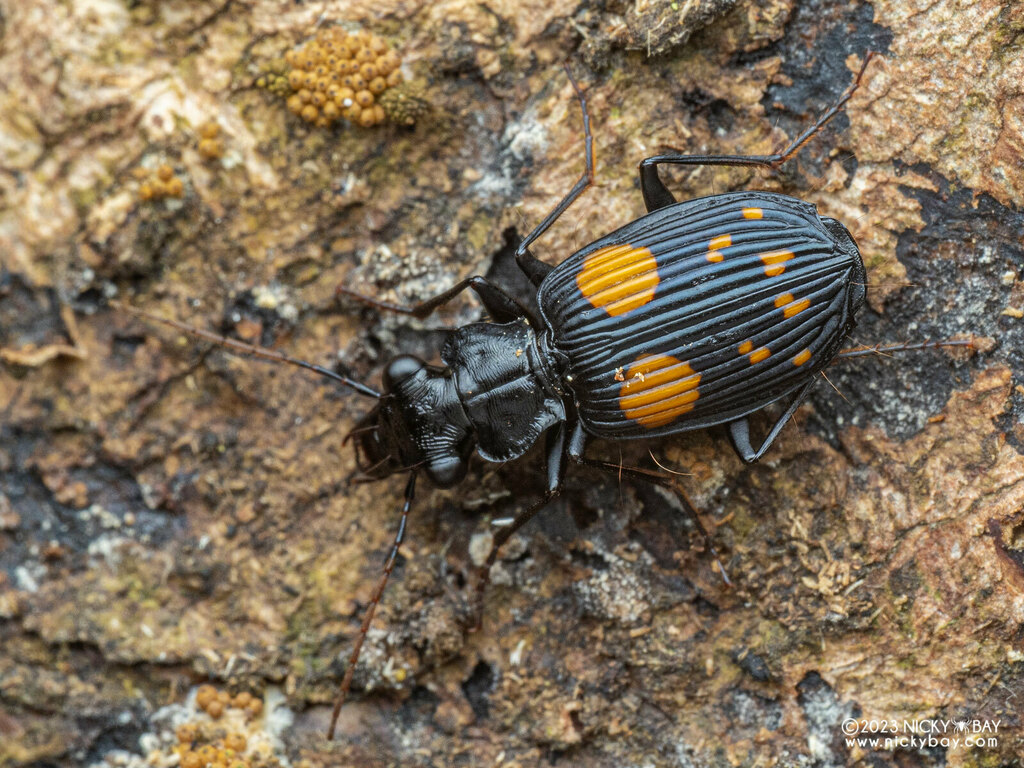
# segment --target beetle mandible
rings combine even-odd
[[[561,491],[567,464],[577,462],[676,490],[699,526],[695,511],[669,474],[588,459],[583,452],[587,436],[611,439],[649,438],[724,424],[741,460],[753,463],[765,453],[807,395],[821,371],[838,356],[866,296],[866,274],[856,243],[841,222],[820,217],[812,204],[774,192],[733,192],[677,202],[658,175],[660,164],[780,167],[841,110],[856,90],[874,53],[868,52],[851,87],[783,151],[768,156],[656,154],[639,163],[640,184],[647,213],[552,266],[536,258],[528,249],[594,181],[593,147],[586,96],[565,67],[581,109],[584,135],[585,171],[567,195],[517,246],[516,262],[537,290],[538,316],[482,276],[474,276],[411,308],[379,301],[338,288],[338,292],[382,309],[424,318],[468,288],[477,295],[491,319],[452,330],[439,355],[445,366],[434,366],[410,355],[398,355],[383,370],[381,392],[327,368],[129,308],[125,309],[243,353],[300,366],[336,381],[377,402],[350,433],[362,478],[377,481],[400,472],[409,473],[399,525],[352,650],[327,734],[332,738],[366,636],[402,544],[419,474],[439,488],[451,487],[465,477],[473,451],[490,463],[517,460],[543,437],[546,457],[546,493],[497,533],[476,584],[479,598],[502,544]],[[749,415],[788,396],[788,402],[759,444],[751,441]],[[893,345],[892,349],[920,348],[926,345]]]

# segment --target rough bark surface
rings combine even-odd
[[[352,0],[286,4],[270,0],[0,0],[0,766],[92,764],[117,749],[138,753],[157,709],[182,700],[198,682],[279,695],[295,715],[279,755],[301,765],[846,766],[1011,766],[1024,754],[1024,280],[1024,5],[986,0],[636,2]],[[510,247],[568,191],[583,167],[578,109],[561,67],[565,56],[589,95],[598,181],[534,249],[551,263],[642,212],[635,163],[654,152],[765,153],[784,145],[848,87],[866,50],[879,51],[845,112],[779,175],[724,169],[667,173],[681,198],[746,187],[778,190],[810,200],[852,229],[868,265],[870,299],[855,341],[986,336],[977,355],[941,350],[836,365],[763,461],[744,467],[718,429],[646,445],[591,443],[590,456],[689,472],[680,481],[710,520],[733,587],[725,586],[675,502],[653,489],[577,470],[563,497],[509,543],[495,570],[481,632],[467,632],[471,540],[538,497],[544,482],[539,452],[506,467],[474,463],[467,481],[448,493],[420,488],[403,557],[371,631],[335,744],[323,740],[331,700],[397,522],[404,481],[348,485],[356,467],[345,437],[368,402],[303,373],[238,357],[110,308],[108,299],[284,350],[375,384],[383,361],[401,350],[434,359],[444,328],[480,316],[468,298],[421,324],[334,301],[338,283],[382,299],[413,302],[479,272],[529,294],[509,263]],[[254,83],[272,60],[335,21],[388,37],[430,106],[414,128],[310,128]],[[840,724],[846,719],[1000,721],[994,747],[848,747]],[[181,201],[142,201],[135,169],[167,163],[186,185]],[[196,151],[199,127],[217,121],[227,154],[211,163]]]

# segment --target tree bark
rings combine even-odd
[[[111,750],[170,755],[169,725],[194,716],[189,689],[204,682],[264,696],[281,719],[250,724],[277,736],[272,757],[303,765],[709,765],[1012,765],[1022,752],[1024,577],[1024,95],[1024,7],[996,2],[740,2],[364,2],[32,0],[0,5],[0,767],[113,761]],[[471,549],[485,546],[491,523],[529,505],[545,488],[540,452],[503,467],[474,460],[468,479],[450,492],[419,485],[405,549],[371,630],[334,745],[323,740],[330,704],[399,518],[404,480],[350,485],[356,468],[347,437],[368,401],[304,372],[243,358],[110,307],[109,298],[331,367],[376,387],[383,362],[401,351],[436,360],[443,329],[480,318],[478,305],[463,299],[422,323],[334,300],[337,284],[383,300],[415,303],[472,274],[488,274],[528,300],[531,290],[509,261],[510,247],[555,205],[583,171],[583,131],[563,60],[586,90],[594,130],[597,181],[533,250],[550,264],[643,213],[635,163],[661,151],[768,154],[795,137],[845,91],[869,49],[879,52],[847,108],[778,174],[717,168],[664,174],[680,199],[743,188],[779,191],[811,201],[854,233],[868,268],[868,300],[855,343],[976,336],[978,351],[936,350],[837,363],[760,464],[743,466],[720,428],[641,445],[591,441],[588,456],[673,470],[713,528],[728,587],[674,500],[633,482],[571,469],[566,494],[509,542],[492,575],[481,632],[470,633]],[[415,126],[313,128],[286,110],[284,97],[254,84],[321,25],[343,23],[386,37],[402,55],[420,113]],[[907,736],[903,721],[999,722],[993,743],[968,749],[955,729],[922,735],[961,740],[957,746],[849,743],[844,721],[896,723],[894,736]],[[142,199],[141,184],[163,164],[183,183],[182,198]],[[201,126],[217,122],[225,155],[207,160],[198,151]]]

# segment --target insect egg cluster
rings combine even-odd
[[[206,712],[212,719],[217,719],[224,713],[227,708],[241,709],[251,716],[258,716],[262,710],[262,701],[246,692],[240,693],[232,697],[227,691],[219,690],[210,685],[201,685],[197,691],[196,696],[196,703],[198,707]]]
[[[225,152],[223,142],[220,136],[220,128],[217,123],[211,121],[201,126],[199,130],[199,138],[197,148],[200,155],[204,160],[216,160],[222,158]]]
[[[283,696],[276,692],[268,692],[265,697],[244,692],[233,694],[210,685],[202,685],[185,702],[168,704],[152,714],[150,722],[151,729],[138,737],[138,752],[125,748],[112,748],[98,761],[91,763],[90,768],[284,768],[290,764],[285,756],[281,735],[292,723],[291,713],[283,704]]]
[[[284,54],[288,66],[287,81],[292,93],[287,100],[289,110],[307,122],[320,127],[327,127],[342,117],[365,128],[384,122],[387,115],[378,100],[385,91],[402,83],[399,55],[380,37],[364,32],[349,33],[338,27],[324,29],[312,40],[301,47]]]
[[[140,181],[138,192],[139,197],[144,201],[154,201],[169,198],[181,199],[185,192],[184,182],[180,177],[176,176],[173,167],[165,163],[153,169],[142,167],[136,169],[134,174]]]
[[[181,723],[175,730],[177,744],[172,750],[178,755],[180,768],[268,768],[279,765],[278,761],[270,757],[268,748],[252,721],[262,714],[262,700],[246,692],[231,695],[210,685],[203,685],[198,688],[195,698],[196,706],[216,721],[228,720],[224,727],[214,727],[200,720]]]

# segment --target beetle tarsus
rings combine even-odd
[[[580,104],[584,133],[585,167],[584,172],[570,191],[542,221],[522,240],[517,249],[516,256],[518,262],[522,253],[553,224],[594,181],[593,139],[591,131],[590,120],[585,94],[573,77],[567,63],[565,69]]]
[[[760,167],[776,170],[793,157],[833,118],[838,114],[857,90],[869,63],[875,54],[869,51],[865,56],[860,70],[851,85],[838,100],[819,116],[813,125],[806,129],[783,150],[769,155],[689,155],[683,154],[659,155],[646,158],[639,165],[642,191],[646,207],[649,212],[674,204],[675,199],[661,180],[657,168],[663,164],[688,165]]]
[[[507,525],[499,529],[494,535],[492,546],[485,563],[478,568],[473,600],[471,604],[471,616],[474,620],[470,622],[470,632],[479,631],[482,625],[483,615],[483,596],[490,579],[490,572],[495,563],[501,548],[509,538],[561,493],[561,487],[545,494],[541,499],[519,514]]]
[[[495,322],[509,322],[526,316],[535,326],[539,322],[516,300],[500,288],[482,276],[472,276],[457,283],[447,290],[416,305],[408,306],[380,300],[360,294],[341,285],[335,288],[335,297],[344,296],[382,311],[413,316],[419,319],[424,319],[467,289],[474,292]]]
[[[334,704],[330,723],[327,734],[327,740],[333,740],[337,721],[350,688],[355,669],[376,610],[394,566],[405,535],[408,517],[415,490],[416,472],[412,471],[406,486],[404,502],[398,528],[391,548],[385,561],[384,568],[377,586],[365,611],[361,626],[348,661],[337,699]]]
[[[964,339],[926,340],[919,342],[911,342],[881,343],[873,345],[866,345],[842,350],[835,355],[833,363],[839,360],[872,355],[883,357],[888,356],[894,352],[914,351],[952,347],[963,347],[976,351],[976,342],[973,336]]]
[[[731,588],[733,585],[715,547],[710,533],[703,523],[695,505],[670,471],[658,471],[637,467],[627,467],[622,465],[579,457],[574,460],[580,464],[614,474],[620,478],[625,477],[659,486],[675,494],[703,540],[705,549],[715,564],[725,584]]]

